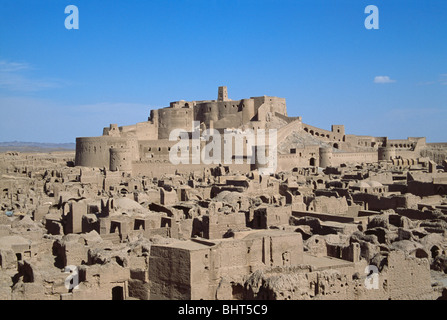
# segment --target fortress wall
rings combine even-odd
[[[151,176],[163,174],[175,174],[176,172],[181,173],[188,173],[196,171],[202,171],[205,169],[214,168],[218,165],[212,164],[208,165],[202,164],[187,164],[175,165],[170,163],[168,159],[158,160],[158,163],[156,159],[154,162],[148,161],[138,161],[132,163],[132,171],[134,175],[138,175]],[[231,171],[236,172],[246,173],[250,172],[250,164],[244,164],[237,164],[223,165],[229,167]]]
[[[383,160],[386,161],[390,160],[396,157],[396,151],[394,148],[388,147],[380,147],[378,150],[378,158],[381,162]]]
[[[139,140],[154,140],[158,138],[158,128],[155,124],[150,121],[143,122],[137,123],[133,125],[123,126],[119,127],[119,132],[115,133],[112,133],[110,128],[104,128],[103,135],[118,136],[124,137],[131,136],[135,137]]]
[[[134,146],[132,142],[137,142],[133,139],[116,137],[106,136],[102,136],[100,137],[82,137],[76,138],[76,151],[75,164],[76,166],[95,167],[104,167],[109,168],[110,160],[110,153],[109,149],[113,147],[116,148],[129,148],[137,153],[136,146]]]
[[[270,97],[268,97],[270,106],[270,112],[274,113],[278,113],[282,115],[287,116],[286,98]]]
[[[285,116],[287,116],[287,113],[286,102],[285,98],[281,98],[269,96],[264,96],[260,97],[253,97],[250,99],[254,99],[255,113],[260,109],[262,109],[264,113],[268,112],[272,113],[276,112]]]
[[[381,160],[389,160],[397,158],[395,157],[400,157],[404,159],[416,159],[420,157],[422,152],[418,151],[414,151],[409,149],[401,149],[393,147],[380,147],[378,151],[378,159]]]
[[[354,162],[373,163],[377,163],[378,161],[378,153],[376,152],[357,152],[353,153],[349,152],[334,152],[336,153],[332,153],[331,165],[334,166],[349,162]]]
[[[396,149],[395,154],[396,152],[396,156],[399,156],[404,159],[415,159],[420,157],[420,152],[409,150],[400,149]]]
[[[254,108],[255,109],[256,117],[255,119],[259,121],[264,121],[267,119],[267,115],[269,111],[268,105],[264,104],[262,100],[262,102],[260,105],[259,102],[260,101],[254,100],[255,105]]]
[[[333,156],[332,148],[319,148],[319,157],[320,155],[319,163],[319,167],[325,168],[332,165],[332,154]]]
[[[177,143],[176,141],[162,140],[146,140],[142,141],[139,141],[139,160],[147,160],[152,159],[169,160],[169,152],[171,147]]]
[[[135,130],[136,136],[138,140],[154,140],[158,139],[158,126],[153,123],[148,121],[146,122],[141,122],[136,124],[136,128]]]
[[[277,165],[277,172],[284,171],[289,171],[296,167],[305,167],[318,165],[319,161],[319,146],[314,146],[312,147],[302,148],[296,149],[296,154],[278,154]]]
[[[301,116],[295,117],[289,117],[279,113],[275,112],[275,116],[279,118],[288,123],[290,123],[297,120],[301,121],[302,119],[302,117]]]
[[[245,124],[245,128],[247,128],[256,132],[257,129],[265,129],[265,122],[263,121],[250,121]],[[266,130],[266,135],[268,132],[268,130]]]
[[[177,129],[183,129],[187,131],[191,131],[191,127],[194,117],[194,112],[192,108],[166,108],[158,110],[158,139],[169,139],[169,135],[172,130]]]
[[[111,148],[110,151],[110,160],[109,169],[112,171],[118,171],[116,170],[122,171],[131,172],[132,168],[132,153],[131,149],[127,148]]]
[[[241,99],[242,115],[242,122],[245,123],[250,122],[255,115],[255,109],[254,100],[250,99],[243,99],[242,101]]]
[[[447,143],[430,143],[426,145],[426,146],[421,152],[421,156],[428,157],[439,165],[442,165],[443,161],[447,159],[447,155],[446,157],[447,151]]]
[[[425,138],[411,138],[411,137],[407,139],[403,139],[387,140],[386,143],[386,147],[389,148],[393,148],[397,151],[420,151],[420,149],[426,147],[426,142]]]
[[[264,96],[262,97],[255,97],[250,99],[254,102],[254,111],[256,116],[254,119],[262,122],[264,124],[267,119],[267,115],[276,113],[280,116],[288,117],[287,116],[286,104],[285,99],[281,98]]]
[[[171,148],[176,148],[177,141],[161,140],[148,140],[144,141],[139,141],[139,160],[144,162],[159,163],[170,163],[170,153],[176,151]],[[202,152],[206,152],[206,148],[209,142],[205,140],[200,142],[196,140],[189,140],[189,146],[187,152],[188,163],[192,163],[193,156],[197,155],[202,159]],[[240,141],[233,138],[231,143],[232,147],[232,151],[231,155],[236,155],[236,144],[241,144],[244,158],[247,155],[247,150],[246,137],[242,135],[238,135],[241,139]],[[224,164],[226,151],[224,143],[223,135],[221,135],[222,138],[220,148],[221,160],[220,162]],[[245,164],[249,159],[243,158],[242,160]],[[181,152],[178,152],[178,157],[182,156]],[[251,148],[249,153],[251,154],[252,150]],[[213,152],[217,152],[216,148]],[[200,148],[198,149],[192,149],[194,148]],[[213,165],[217,165],[215,162]]]
[[[352,147],[358,146],[365,147],[370,147],[375,148],[380,147],[386,144],[386,137],[381,137],[363,136],[351,135],[347,135],[346,134],[345,139],[347,143],[351,144]]]
[[[301,119],[296,119],[298,120],[293,121],[282,127],[278,129],[277,134],[277,142],[278,144],[284,141],[291,132],[296,131],[301,131],[303,127],[303,125],[301,121]]]
[[[214,128],[218,129],[229,128],[235,128],[240,127],[243,123],[243,109],[250,108],[250,102],[243,100],[236,101],[222,101],[206,102],[196,105],[194,109],[194,120],[205,123],[206,127],[209,128],[211,120],[214,124]]]
[[[389,147],[393,147],[397,149],[410,149],[415,146],[416,146],[417,142],[416,141],[412,141],[408,139],[401,139],[397,140],[388,140],[387,142],[387,146]]]
[[[447,150],[447,143],[428,143],[425,145],[429,148],[433,148]]]
[[[304,131],[310,133],[310,134],[319,138],[323,140],[338,142],[342,142],[344,137],[344,134],[330,131],[319,128],[303,123],[302,125]]]
[[[218,109],[218,102],[205,102],[195,106],[193,110],[194,110],[194,120],[199,121],[200,123],[204,122],[207,128],[209,128],[210,121],[214,122],[218,120],[219,116]],[[234,110],[235,107],[231,106],[233,107],[228,109]]]

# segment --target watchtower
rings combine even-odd
[[[228,94],[227,87],[225,86],[220,86],[218,89],[218,101],[228,101]]]

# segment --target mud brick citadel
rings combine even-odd
[[[303,123],[301,117],[288,117],[285,98],[264,96],[238,100],[229,100],[226,87],[219,87],[217,100],[171,102],[169,107],[151,111],[147,121],[128,126],[111,125],[103,129],[103,135],[99,137],[84,137],[76,139],[76,166],[105,168],[112,171],[118,170],[136,175],[147,175],[165,173],[186,172],[203,168],[203,164],[177,167],[169,161],[169,153],[177,141],[169,141],[169,134],[175,129],[182,129],[191,133],[193,120],[200,123],[201,128],[212,128],[223,134],[225,129],[250,129],[254,132],[259,129],[277,129],[278,158],[277,171],[286,171],[308,166],[315,167],[337,166],[346,163],[377,163],[382,160],[388,160],[397,165],[416,165],[419,158],[429,154],[437,156],[438,163],[442,156],[438,151],[446,147],[438,144],[427,144],[425,138],[410,138],[399,140],[390,140],[385,137],[359,136],[346,134],[344,125],[333,125],[330,131]],[[241,166],[233,163],[228,167],[246,173],[254,168],[247,163]],[[245,148],[242,157],[248,156]]]
[[[288,117],[285,98],[264,96],[237,100],[229,99],[226,87],[219,87],[217,100],[171,102],[169,107],[151,111],[147,121],[128,126],[111,125],[103,129],[102,136],[76,138],[76,152],[30,153],[7,152],[0,155],[0,300],[54,299],[58,300],[101,299],[260,299],[446,299],[447,292],[447,143],[427,143],[423,136],[391,141],[386,137],[347,135],[344,125],[333,125],[330,131],[306,124],[301,117]],[[230,162],[173,164],[170,159],[178,141],[169,138],[174,129],[183,129],[189,137],[188,158],[192,159],[195,148],[203,149],[207,143],[201,134],[208,130],[242,132],[276,131],[276,146],[267,148],[267,141],[251,144],[245,136],[242,149],[238,151],[232,145],[233,156]],[[264,148],[269,159],[275,158],[275,170],[269,174],[262,173],[263,163],[245,161]],[[223,139],[215,142],[224,149],[227,142]]]

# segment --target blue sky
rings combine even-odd
[[[231,99],[268,95],[287,98],[288,116],[303,116],[303,122],[329,130],[332,124],[344,124],[347,133],[398,138],[425,136],[429,142],[447,142],[447,0],[335,0],[146,0],[111,1],[99,0],[0,0],[0,141],[73,142],[77,136],[97,136],[102,134],[102,128],[112,123],[126,125],[147,120],[150,109],[168,106],[170,101],[216,99],[218,86],[227,85]],[[367,30],[364,25],[366,5],[377,5],[379,12],[379,30]],[[79,30],[67,30],[64,25],[67,5],[76,5],[79,10]]]

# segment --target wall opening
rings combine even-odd
[[[244,298],[244,288],[240,284],[232,283],[232,299],[235,300],[243,300]]]
[[[112,288],[112,300],[124,300],[124,292],[123,287],[119,286],[116,286]]]
[[[144,222],[143,220],[139,220],[135,219],[134,226],[134,230],[144,230]]]
[[[422,249],[418,248],[415,252],[415,257],[420,258],[428,258],[428,256],[427,252],[426,252]]]
[[[434,246],[430,249],[432,258],[434,259],[440,255],[440,251],[439,247],[435,245],[436,246]]]

